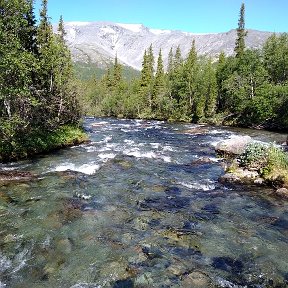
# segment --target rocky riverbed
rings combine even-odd
[[[1,165],[0,182],[0,287],[110,287],[286,287],[288,279],[287,268],[288,205],[284,196],[277,196],[274,190],[264,185],[241,185],[219,181],[225,174],[226,161],[216,156],[215,147],[220,141],[238,136],[249,136],[253,139],[268,142],[283,135],[257,133],[253,130],[237,130],[185,124],[170,124],[166,122],[86,118],[85,123],[91,142],[30,160]]]

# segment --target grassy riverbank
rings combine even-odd
[[[267,145],[259,143],[249,143],[244,152],[236,158],[228,168],[225,172],[231,173],[237,177],[240,178],[240,182],[248,180],[248,182],[253,181],[259,177],[261,177],[269,186],[273,186],[275,188],[279,188],[283,187],[288,188],[288,153],[283,150],[283,148],[273,145]]]
[[[0,162],[5,162],[18,160],[27,158],[37,154],[46,153],[50,151],[79,144],[84,142],[88,140],[88,138],[84,131],[78,126],[73,126],[65,125],[52,132],[43,131],[39,130],[35,131],[28,135],[24,135],[20,138],[15,139],[15,141],[9,142],[0,142]]]

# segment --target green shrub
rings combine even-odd
[[[288,183],[288,154],[280,147],[273,145],[268,145],[257,143],[253,143],[248,145],[243,154],[238,158],[240,166],[250,170],[257,170],[262,177],[268,182],[276,187],[280,187]]]
[[[80,127],[74,126],[65,125],[60,127],[52,132],[38,130],[31,131],[31,133],[18,135],[14,141],[1,141],[0,146],[0,162],[5,162],[13,160],[17,160],[29,157],[29,156],[41,153],[45,153],[53,150],[81,143],[88,140],[87,136]]]
[[[248,144],[244,152],[239,156],[240,166],[241,166],[250,170],[258,170],[265,167],[267,165],[268,161],[269,150],[269,146],[261,144],[262,143],[250,143],[252,144]]]

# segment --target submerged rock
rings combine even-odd
[[[12,203],[15,201],[15,200],[11,198],[8,194],[2,191],[0,191],[0,203],[3,202],[7,204]]]
[[[148,198],[143,201],[143,202],[139,203],[139,206],[141,210],[154,210],[163,211],[176,212],[181,209],[186,208],[190,206],[190,199],[189,197],[171,196],[158,196],[160,197]]]
[[[113,285],[112,287],[115,288],[132,288],[134,287],[134,283],[133,283],[132,279],[128,279],[130,278],[122,280],[117,280]]]
[[[8,183],[12,181],[15,182],[28,182],[33,180],[37,178],[36,174],[26,171],[0,171],[0,185]]]
[[[120,285],[121,281],[126,281],[131,276],[129,272],[128,265],[129,264],[125,261],[114,261],[112,262],[104,264],[99,272],[99,276],[101,276],[101,278],[114,280],[114,281]],[[117,287],[122,287],[120,286],[114,286]]]
[[[200,288],[205,288],[214,287],[210,278],[204,273],[200,271],[194,271],[190,273],[184,276],[183,275],[183,280],[181,281],[182,287],[186,287]]]
[[[224,256],[222,257],[214,257],[212,261],[212,267],[221,270],[235,274],[239,274],[243,272],[244,267],[243,263],[239,260],[231,258],[231,257]]]

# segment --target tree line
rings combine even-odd
[[[169,53],[167,69],[164,70],[162,51],[160,50],[157,59],[155,58],[152,45],[145,50],[142,63],[141,76],[128,83],[121,74],[122,68],[116,56],[114,64],[101,79],[92,78],[83,85],[83,96],[84,110],[86,114],[101,116],[109,116],[133,118],[139,118],[211,123],[288,130],[288,37],[286,33],[279,35],[275,34],[269,38],[261,49],[246,49],[245,44],[245,38],[247,34],[245,27],[245,7],[243,3],[241,6],[236,38],[234,56],[226,56],[222,52],[216,60],[206,56],[198,56],[195,41],[192,42],[190,51],[185,59],[182,55],[180,47],[172,47]]]
[[[23,158],[28,154],[39,152],[44,149],[49,149],[46,139],[50,134],[60,130],[66,125],[78,125],[81,113],[77,93],[73,83],[73,67],[70,52],[65,43],[65,32],[62,16],[58,26],[58,33],[54,34],[47,11],[47,0],[43,0],[39,18],[39,24],[36,23],[33,7],[33,0],[0,0],[0,140],[0,160]]]

